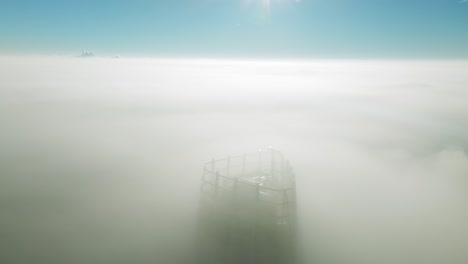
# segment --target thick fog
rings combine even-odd
[[[468,61],[316,61],[312,62],[130,59],[1,57],[0,63],[0,263],[70,264],[75,263],[190,263],[199,197],[200,179],[204,162],[231,154],[239,154],[270,145],[284,152],[296,171],[301,256],[305,263],[326,264],[415,264],[468,263],[468,217]]]

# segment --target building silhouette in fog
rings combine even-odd
[[[295,182],[293,170],[281,152],[269,148],[255,153],[236,156],[229,156],[223,159],[213,160],[205,164],[201,187],[201,196],[197,240],[197,263],[215,263],[232,264],[236,263],[277,264],[293,264],[296,260],[296,205]]]

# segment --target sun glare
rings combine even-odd
[[[273,4],[280,5],[288,4],[297,3],[301,2],[303,0],[243,0],[244,5],[248,6],[257,5],[261,7],[263,11],[270,11],[271,8]]]

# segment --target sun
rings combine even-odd
[[[302,2],[302,0],[242,0],[243,3],[248,6],[253,5],[260,5],[263,10],[269,12],[273,4],[280,5],[292,4]]]

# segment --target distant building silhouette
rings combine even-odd
[[[84,50],[83,50],[81,55],[77,56],[79,57],[84,58],[94,57],[95,56],[92,52]]]

